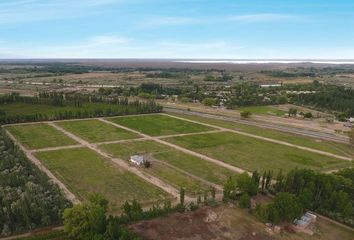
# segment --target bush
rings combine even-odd
[[[242,208],[250,208],[251,204],[250,198],[248,194],[246,193],[244,193],[240,198],[239,202],[239,206]]]
[[[246,118],[248,118],[253,114],[249,111],[243,111],[240,113],[241,117]]]

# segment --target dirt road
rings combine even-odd
[[[166,192],[172,195],[173,197],[178,198],[179,196],[179,190],[178,190],[157,178],[147,174],[140,171],[135,167],[131,166],[123,160],[122,159],[114,158],[105,152],[100,149],[94,144],[92,144],[67,131],[61,127],[52,122],[48,123],[48,124],[52,126],[58,130],[64,133],[64,134],[78,142],[84,146],[94,151],[100,155],[110,160],[114,163],[126,170],[140,177],[146,181],[162,189]]]
[[[47,175],[51,180],[52,181],[59,186],[59,187],[63,192],[66,198],[74,204],[76,204],[80,203],[80,201],[73,193],[69,191],[65,185],[57,178],[33,155],[31,151],[27,149],[8,131],[6,131],[7,135],[12,139],[15,144],[19,146],[21,150],[25,153],[28,159],[42,171],[47,174]]]
[[[336,158],[339,159],[348,161],[352,161],[353,159],[348,157],[342,156],[335,154],[330,153],[315,149],[297,145],[286,142],[279,140],[264,137],[240,131],[225,128],[209,124],[203,123],[196,121],[180,117],[175,116],[173,115],[165,114],[165,115],[178,119],[190,122],[199,124],[210,127],[217,128],[224,131],[231,132],[250,137],[262,140],[279,144],[291,147],[296,148],[307,151]]]

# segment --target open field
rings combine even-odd
[[[171,113],[169,114],[172,115],[196,121],[203,123],[210,124],[234,130],[242,131],[248,133],[255,134],[261,136],[283,141],[287,142],[301,146],[308,147],[336,154],[350,157],[354,157],[354,148],[349,145],[331,141],[322,140],[314,138],[284,132],[262,128],[259,127],[236,123],[228,121],[206,118],[198,116],[187,115],[183,114]]]
[[[118,128],[95,119],[90,119],[92,120],[66,121],[58,122],[57,124],[62,127],[68,131],[73,133],[83,139],[91,143],[106,142],[106,141],[123,140],[136,138],[140,138],[138,135],[120,128]]]
[[[221,205],[217,207],[204,207],[194,212],[186,213],[176,213],[168,216],[146,221],[142,221],[137,223],[131,224],[129,228],[140,235],[147,240],[178,240],[182,239],[187,240],[279,240],[331,240],[335,239],[346,240],[352,240],[354,236],[354,232],[334,224],[323,219],[318,219],[315,225],[313,236],[303,233],[299,233],[295,234],[283,231],[281,234],[269,234],[265,229],[265,225],[247,211],[234,206]],[[205,221],[208,217],[211,221]],[[215,216],[215,218],[209,217],[210,216]]]
[[[220,133],[215,133],[169,138],[165,139],[170,142],[186,148],[225,162],[238,167],[251,171],[278,170],[282,169],[286,171],[296,168],[308,168],[316,170],[328,170],[343,167],[353,166],[352,162],[340,160],[333,158],[302,150],[249,137],[233,133],[224,132]]]
[[[252,113],[253,114],[263,114],[279,116],[284,116],[287,112],[285,111],[272,106],[254,106],[250,107],[242,107],[237,109],[237,110],[242,111],[248,111]]]
[[[98,192],[103,194],[110,202],[110,211],[114,212],[118,211],[122,204],[127,200],[137,199],[143,203],[150,203],[157,200],[166,198],[167,194],[158,188],[149,184],[135,175],[128,172],[120,168],[91,150],[86,148],[79,148],[75,149],[68,149],[57,151],[44,152],[36,153],[35,156],[55,175],[74,193],[81,199],[86,199],[90,192]]]
[[[45,123],[41,123],[39,124],[33,124],[19,125],[7,126],[6,129],[10,131],[26,148],[32,149],[36,149],[52,147],[64,146],[78,144],[76,142],[59,131]]]
[[[215,184],[222,185],[226,181],[228,177],[237,175],[238,174],[227,169],[206,161],[197,157],[182,152],[171,148],[167,146],[157,143],[153,141],[138,141],[134,142],[130,142],[115,144],[101,145],[100,147],[114,156],[128,161],[130,156],[134,154],[149,154],[153,164],[154,164],[154,160],[163,162],[178,168],[193,175],[206,180],[210,182]]]
[[[204,192],[209,190],[210,186],[187,175],[171,167],[167,166],[160,162],[152,162],[151,167],[143,170],[169,184],[177,189],[184,188],[188,196],[195,196],[200,195],[201,197]]]
[[[110,121],[138,131],[148,135],[155,136],[188,133],[201,132],[205,131],[212,130],[211,128],[198,124],[192,123],[162,115],[144,115],[140,116],[131,116],[125,117],[109,118]]]

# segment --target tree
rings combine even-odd
[[[291,116],[296,116],[297,114],[297,109],[295,108],[289,108],[288,115]]]
[[[354,128],[353,126],[349,134],[350,143],[353,145],[354,145]]]
[[[214,186],[212,186],[210,190],[211,192],[211,196],[213,201],[215,201],[216,194],[216,190]]]
[[[84,202],[86,203],[78,204],[71,208],[65,210],[63,216],[64,230],[70,238],[81,240],[89,239],[93,239],[98,236],[104,234],[105,230],[106,220],[106,211],[104,206],[100,205],[95,202]]]
[[[186,189],[182,188],[180,190],[180,205],[183,206],[184,206],[185,196],[185,190]]]
[[[293,195],[289,193],[281,192],[276,195],[276,196],[273,203],[274,211],[276,211],[279,213],[279,217],[281,221],[284,221],[291,222],[302,214],[303,210],[302,206],[299,204],[294,195]]]
[[[211,106],[216,105],[217,102],[215,98],[204,98],[202,102],[203,104],[207,106]]]
[[[253,114],[249,111],[243,111],[240,113],[241,117],[246,118],[248,118]]]
[[[258,186],[257,182],[245,172],[245,173],[240,174],[236,179],[236,184],[237,188],[239,191],[248,193],[251,196],[253,196],[257,194],[258,190]]]
[[[239,205],[241,208],[250,208],[250,206],[251,204],[249,195],[247,193],[243,193],[241,197],[240,196]]]
[[[314,115],[310,112],[307,112],[304,114],[304,118],[312,118],[313,116]]]
[[[233,198],[234,192],[236,188],[236,187],[235,183],[231,177],[230,176],[226,182],[225,182],[223,190],[223,199],[225,200]]]

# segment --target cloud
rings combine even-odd
[[[144,21],[139,23],[139,26],[146,27],[152,27],[176,25],[188,25],[201,23],[204,21],[201,19],[194,18],[188,17],[153,17],[155,18],[148,19]]]
[[[169,17],[163,16],[157,17],[153,17],[149,19],[145,19],[144,21],[137,24],[142,27],[157,27],[164,26],[183,25],[210,24],[217,23],[219,24],[233,22],[266,22],[287,21],[291,21],[307,19],[308,21],[308,16],[288,14],[276,13],[255,13],[257,14],[252,14],[236,15],[227,17],[221,16],[216,16],[205,18],[207,17],[185,17],[181,16]]]
[[[114,35],[104,35],[94,36],[85,40],[85,41],[67,44],[55,44],[43,46],[39,43],[32,43],[30,47],[26,43],[25,45],[9,46],[7,42],[3,42],[2,47],[0,50],[0,58],[15,58],[13,57],[20,58],[81,58],[102,57],[109,56],[113,54],[117,54],[123,49],[129,49],[128,44],[133,40],[127,38]]]
[[[0,24],[4,24],[15,23],[39,21],[61,19],[72,18],[76,18],[91,15],[98,11],[100,6],[106,6],[104,5],[119,3],[126,0],[55,0],[14,0],[12,1],[8,0],[4,0],[0,2]]]
[[[252,22],[263,22],[276,21],[293,20],[297,20],[304,17],[304,16],[293,15],[289,14],[269,13],[260,13],[262,14],[258,14],[238,15],[234,16],[224,19],[227,21],[233,21]]]

